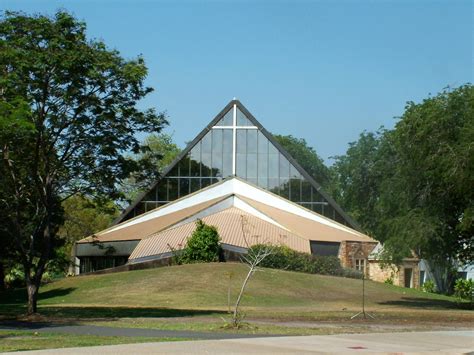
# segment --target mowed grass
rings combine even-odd
[[[76,335],[52,333],[40,333],[32,331],[20,331],[0,330],[0,352],[45,349],[74,347],[93,346],[105,345],[126,344],[146,342],[179,341],[187,340],[186,339],[168,338],[136,337],[95,336],[93,335]]]
[[[175,266],[102,275],[92,275],[66,278],[41,287],[39,302],[39,312],[48,316],[79,318],[170,317],[224,315],[228,308],[227,297],[229,282],[233,304],[247,271],[247,266],[237,263],[212,263]],[[263,269],[254,275],[249,284],[241,305],[248,317],[267,319],[273,318],[291,320],[309,319],[326,320],[342,318],[361,309],[362,280],[301,273],[269,269]],[[446,321],[474,321],[473,312],[459,309],[453,298],[366,280],[366,307],[370,311],[394,320],[400,316],[416,319],[425,317],[437,319],[441,310]],[[0,294],[0,313],[11,315],[25,311],[20,306],[24,301],[24,291]]]

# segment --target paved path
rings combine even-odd
[[[464,354],[474,351],[474,331],[443,331],[439,332],[384,333],[374,334],[361,334],[322,336],[281,337],[267,338],[212,340],[175,342],[134,344],[93,347],[59,349],[38,351],[16,352],[30,355],[39,354],[99,354],[103,355],[112,354],[116,355],[127,354],[261,354],[323,354],[327,353],[350,354],[370,353],[383,354],[398,354],[402,353],[419,354],[431,354],[435,353],[452,354]]]
[[[204,339],[208,340],[215,339],[232,339],[264,337],[266,335],[239,334],[229,333],[207,332],[168,330],[133,328],[124,328],[100,326],[88,325],[67,325],[37,322],[35,323],[26,322],[13,321],[9,322],[4,322],[0,323],[0,330],[32,330],[45,333],[60,333],[84,335],[112,336],[131,337],[148,337],[171,338]],[[270,337],[275,337],[275,335],[267,335]]]

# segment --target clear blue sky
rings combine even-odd
[[[142,53],[149,68],[148,84],[157,90],[142,103],[168,112],[170,125],[167,131],[173,133],[175,141],[181,146],[192,139],[233,97],[237,97],[269,131],[304,138],[325,158],[344,153],[349,142],[354,141],[363,130],[376,130],[379,126],[393,127],[394,117],[402,114],[406,101],[418,101],[441,90],[447,85],[454,86],[473,81],[473,3],[469,1],[188,1],[80,1],[2,0],[0,8],[52,14],[59,8],[68,10],[87,23],[89,36],[102,39],[111,47],[116,48],[128,59]]]

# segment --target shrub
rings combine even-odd
[[[208,262],[212,262],[219,261],[219,257],[221,249],[219,244],[220,240],[216,227],[207,225],[201,220],[196,220],[196,228],[192,235],[187,242],[186,247],[180,252],[175,254],[175,260],[178,264],[185,263]]]
[[[472,280],[468,280],[458,279],[455,283],[454,290],[454,294],[456,298],[460,301],[466,300],[472,303],[473,302],[474,286],[474,281]]]
[[[428,280],[423,283],[422,288],[423,292],[430,293],[435,293],[436,291],[436,287],[435,283],[431,280]]]
[[[361,273],[352,269],[346,269],[341,266],[339,258],[332,256],[316,256],[309,254],[295,251],[286,246],[273,246],[273,253],[267,257],[261,262],[260,266],[263,267],[288,270],[308,273],[330,275],[357,278],[361,278]],[[265,245],[260,244],[250,247],[255,252],[262,248],[269,248]]]

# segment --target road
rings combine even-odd
[[[474,331],[438,331],[435,332],[381,333],[320,336],[278,337],[214,340],[131,344],[93,347],[56,349],[11,353],[32,355],[39,354],[59,354],[63,355],[76,354],[98,354],[105,355],[112,354],[116,355],[127,354],[254,354],[325,354],[329,353],[348,354],[374,353],[379,354],[431,354],[435,353],[452,354],[466,354],[474,351]]]

